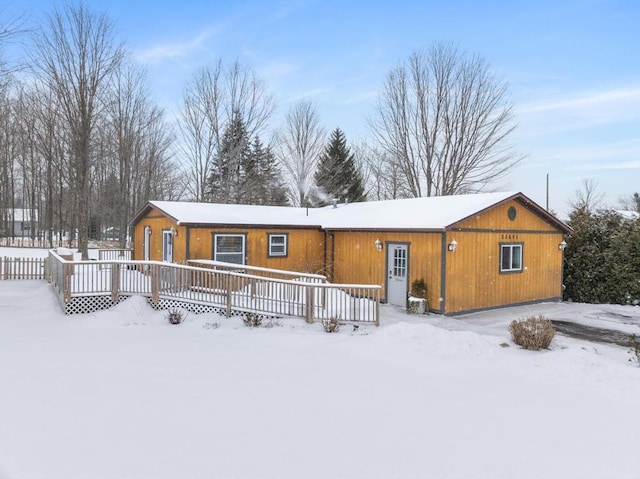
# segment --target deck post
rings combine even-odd
[[[151,292],[152,300],[153,304],[157,304],[159,300],[160,278],[160,269],[157,264],[150,265],[151,275]]]
[[[377,328],[380,324],[380,289],[378,289],[376,294],[375,315],[375,325]]]
[[[120,284],[120,263],[114,263],[111,267],[111,299],[115,304],[118,300],[119,296]]]
[[[232,283],[232,278],[231,274],[227,274],[225,283],[226,285],[226,316],[229,317],[231,316],[232,296],[232,288],[231,281]]]
[[[47,257],[43,259],[43,263],[42,266],[43,270],[44,278],[47,282],[51,283],[51,276],[50,272],[51,268],[50,264],[51,260],[51,256],[49,254]]]
[[[71,298],[71,278],[73,265],[66,261],[63,265],[63,295],[65,303],[69,303]]]
[[[315,292],[315,288],[312,286],[308,286],[306,289],[306,313],[305,317],[307,323],[314,323],[314,314]]]

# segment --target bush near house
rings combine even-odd
[[[536,317],[529,317],[522,319],[515,320],[510,324],[508,328],[514,342],[525,349],[533,350],[548,349],[555,334],[555,329],[550,321],[545,316],[541,315]]]
[[[575,232],[567,241],[567,246],[564,252],[564,299],[576,302],[618,304],[640,304],[640,220],[625,218],[613,210],[600,210],[592,213],[585,208],[578,208],[570,214],[569,224]]]
[[[425,314],[429,312],[429,306],[426,298],[427,292],[427,288],[425,280],[421,278],[413,281],[411,286],[411,290],[407,299],[406,311],[410,314]]]

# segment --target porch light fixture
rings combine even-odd
[[[383,243],[378,239],[375,240],[375,245],[377,250],[380,251],[383,249]]]
[[[174,236],[177,236],[178,234],[178,230],[174,229],[176,228],[172,226],[170,229],[170,233]]]
[[[448,251],[452,252],[456,250],[457,244],[456,240],[455,239],[451,241],[448,246]]]
[[[558,249],[562,251],[566,248],[567,244],[565,240],[564,240],[558,245]]]

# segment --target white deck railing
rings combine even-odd
[[[204,259],[196,259],[194,260],[187,260],[187,264],[202,267],[250,274],[256,276],[278,279],[285,279],[296,280],[311,283],[327,283],[326,276],[315,274],[296,272],[238,264]]]
[[[161,298],[219,307],[229,314],[233,311],[253,312],[279,316],[296,316],[305,318],[308,323],[318,319],[337,317],[342,322],[365,322],[379,325],[380,285],[353,285],[322,282],[319,275],[302,275],[292,279],[282,279],[217,268],[208,268],[152,261],[67,261],[51,250],[49,257],[49,279],[62,303],[66,305],[73,297],[109,295],[114,302],[122,295],[145,295],[155,303]],[[250,268],[242,266],[244,271]]]

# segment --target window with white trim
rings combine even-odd
[[[286,257],[288,253],[288,235],[285,233],[268,233],[268,257]]]
[[[500,273],[521,272],[523,267],[523,246],[520,242],[519,244],[500,244]]]
[[[244,234],[214,234],[214,260],[244,265],[245,263],[245,258],[246,238]]]

